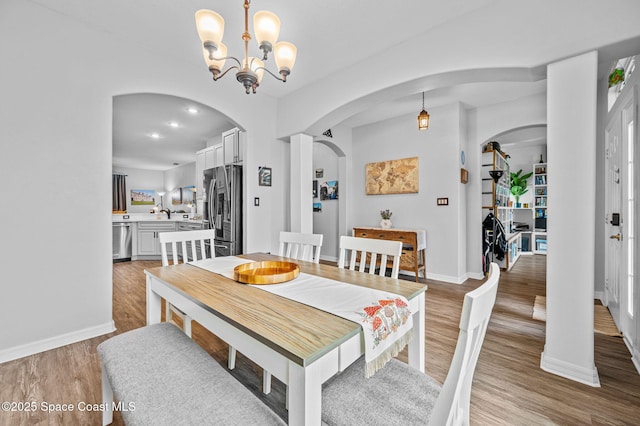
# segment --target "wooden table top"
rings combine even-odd
[[[169,285],[214,315],[219,317],[300,365],[305,366],[313,362],[329,351],[361,332],[361,328],[359,324],[309,306],[282,297],[254,287],[236,282],[223,276],[189,264],[181,264],[152,268],[144,271]],[[296,260],[301,272],[398,294],[411,299],[427,289],[425,284],[393,279],[339,268],[332,266]],[[291,260],[277,256],[259,253],[239,256],[255,261],[268,260]]]

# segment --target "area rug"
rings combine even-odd
[[[594,331],[598,333],[616,337],[622,337],[622,334],[618,330],[610,313],[607,307],[603,305],[594,305]],[[533,310],[532,319],[542,321],[546,321],[546,297],[542,296],[536,296],[535,298]]]

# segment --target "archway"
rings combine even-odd
[[[320,202],[322,211],[318,212],[314,207],[313,225],[314,233],[320,233],[324,234],[322,258],[336,262],[339,254],[339,235],[350,235],[347,229],[347,208],[350,192],[350,180],[347,168],[347,156],[344,150],[333,141],[322,138],[314,139],[314,178],[318,184],[318,198],[314,200],[314,204]],[[338,200],[332,200],[322,201],[320,195],[320,183],[334,180],[339,184]],[[317,154],[323,155],[326,160],[330,156],[328,163],[317,158]],[[322,168],[322,178],[315,175],[317,168]]]

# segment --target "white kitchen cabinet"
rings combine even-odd
[[[215,146],[214,147],[214,162],[212,167],[216,167],[224,165],[224,153],[223,144],[219,144]]]
[[[151,221],[147,222],[139,222],[137,228],[137,256],[160,258],[161,252],[158,234],[162,232],[174,232],[176,229],[176,222],[154,222]],[[169,246],[169,252],[171,251]]]
[[[215,167],[215,146],[211,147],[208,147],[205,151],[205,169],[209,169],[210,168]]]
[[[213,168],[224,164],[223,144],[222,143],[206,148],[196,152],[195,186],[196,188],[196,200],[201,200],[204,194],[205,188],[203,188],[203,171],[207,169]]]
[[[243,159],[243,143],[241,143],[241,139],[244,140],[244,137],[240,138],[240,132],[238,128],[234,128],[228,131],[227,131],[222,134],[222,140],[224,156],[224,164],[235,164],[242,163]]]

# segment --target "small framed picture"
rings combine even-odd
[[[465,168],[461,168],[461,183],[465,184],[468,183],[468,172]]]
[[[259,186],[272,186],[272,169],[267,167],[259,167],[258,176]]]

